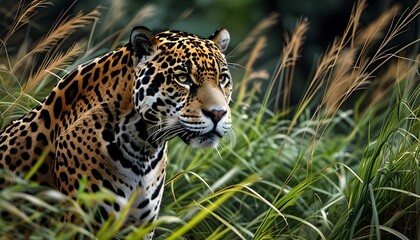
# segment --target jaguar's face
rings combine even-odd
[[[192,147],[216,147],[223,136],[230,130],[231,118],[229,103],[231,98],[232,88],[231,76],[226,61],[222,52],[226,49],[229,41],[229,33],[223,29],[219,30],[207,39],[194,35],[182,32],[170,31],[153,35],[148,29],[140,28],[136,37],[134,28],[131,39],[133,44],[140,44],[141,48],[135,49],[139,57],[139,61],[134,92],[134,100],[137,111],[149,122],[153,123],[154,127],[150,137],[152,141],[167,140],[177,135]]]

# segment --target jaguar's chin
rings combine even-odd
[[[181,134],[179,135],[180,137],[185,143],[194,148],[216,148],[219,144],[219,142],[222,137],[219,133],[215,131],[212,131],[201,135],[187,134]]]

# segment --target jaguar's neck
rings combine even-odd
[[[135,109],[132,109],[129,113],[121,117],[118,122],[114,127],[114,133],[115,139],[112,141],[119,149],[125,158],[133,162],[144,162],[148,161],[148,158],[155,154],[155,152],[160,150],[162,146],[166,144],[166,141],[153,141],[152,136],[154,130],[153,125],[149,124],[137,113]]]
[[[128,223],[139,225],[156,220],[163,192],[163,188],[165,180],[167,161],[167,140],[159,143],[149,141],[151,132],[146,130],[150,129],[144,120],[133,109],[133,113],[126,116],[124,121],[120,122],[116,127],[115,134],[115,140],[107,145],[107,150],[117,167],[120,165],[119,170],[121,172],[120,177],[130,184],[121,188],[128,202],[128,196],[132,196],[134,189],[139,189],[139,194],[133,203],[130,216],[127,220]]]

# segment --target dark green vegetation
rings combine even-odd
[[[235,91],[232,104],[234,126],[232,133],[217,150],[193,150],[177,139],[171,142],[167,180],[160,217],[156,225],[156,239],[419,239],[420,233],[420,128],[419,41],[418,37],[403,45],[393,45],[395,40],[410,33],[413,22],[419,21],[420,4],[404,9],[394,6],[368,24],[361,24],[365,2],[360,0],[354,8],[346,27],[306,76],[308,83],[296,104],[291,104],[292,86],[297,79],[295,67],[304,46],[305,35],[310,25],[304,20],[297,22],[294,30],[285,35],[283,47],[274,70],[256,66],[262,55],[271,51],[263,32],[274,24],[273,15],[261,21],[237,49],[228,56],[228,60],[236,57],[238,61],[231,60]],[[66,19],[61,19],[40,42],[32,43],[22,40],[17,44],[12,40],[37,12],[49,7],[46,1],[34,1],[29,5],[16,10],[16,20],[8,27],[9,31],[0,42],[0,127],[25,113],[45,97],[63,73],[86,60],[110,50],[125,39],[131,27],[150,15],[153,6],[145,7],[121,30],[112,34],[103,34],[114,22],[112,18],[102,22],[97,22],[101,8]],[[95,202],[114,198],[106,189],[96,194],[84,193],[82,185],[77,199],[72,200],[50,189],[46,189],[24,179],[16,179],[17,183],[0,191],[0,239],[23,238],[20,233],[23,228],[32,229],[34,239],[67,239],[77,235],[89,238],[110,239],[116,234],[136,240],[154,226],[122,228],[123,216],[109,221],[95,237],[90,232]],[[59,222],[60,217],[70,211],[78,213],[84,222],[79,226]],[[70,44],[64,40],[82,29],[89,30],[85,36]],[[108,16],[114,16],[112,8]]]

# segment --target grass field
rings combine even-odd
[[[219,148],[211,150],[193,150],[177,139],[170,142],[167,179],[159,220],[152,226],[122,227],[124,215],[116,219],[110,219],[96,236],[90,233],[95,203],[106,199],[112,201],[113,195],[105,190],[95,194],[85,193],[82,185],[77,199],[69,199],[59,193],[23,179],[15,179],[17,183],[0,190],[0,239],[24,239],[21,229],[31,229],[30,239],[69,239],[73,238],[110,239],[117,235],[130,239],[138,239],[155,226],[157,239],[413,239],[420,239],[420,97],[419,54],[420,38],[403,45],[392,45],[395,39],[407,33],[407,26],[414,21],[419,21],[420,7],[419,1],[410,9],[391,8],[366,26],[360,23],[366,1],[358,1],[341,36],[331,43],[307,77],[308,83],[297,104],[292,105],[290,99],[295,78],[295,70],[309,25],[304,19],[296,23],[296,28],[285,35],[282,54],[278,56],[275,71],[255,67],[264,52],[270,50],[263,30],[272,26],[273,19],[269,17],[261,21],[244,40],[244,44],[227,56],[229,62],[231,55],[240,56],[241,62],[230,62],[234,80],[234,95],[232,104],[233,128],[229,137],[224,140]],[[10,41],[37,11],[50,5],[44,1],[33,1],[30,5],[20,8],[8,34],[0,42],[0,129],[38,104],[64,74],[75,66],[122,43],[133,25],[147,15],[150,9],[142,9],[127,27],[106,37],[100,34],[113,22],[97,23],[101,8],[69,18],[62,18],[39,43],[24,42],[17,44]],[[59,222],[60,217],[69,212],[75,212],[83,218],[83,224],[77,226]],[[63,44],[69,36],[82,28],[91,32],[71,44]],[[7,212],[14,216],[12,220],[4,217]],[[14,177],[2,172],[5,177]]]

